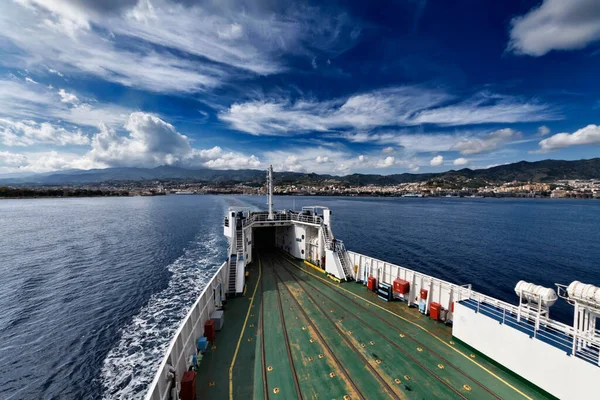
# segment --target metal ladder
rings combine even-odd
[[[229,267],[230,268],[229,279],[228,292],[232,294],[235,294],[236,290],[236,281],[237,271],[236,267],[237,263],[237,255],[233,254],[232,254],[230,258],[230,262]]]

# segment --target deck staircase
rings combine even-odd
[[[343,270],[346,280],[349,280],[353,278],[353,272],[351,268],[351,263],[343,242],[340,240],[336,240],[334,246],[333,236],[328,225],[323,225],[323,229],[321,229],[324,237],[325,244],[327,249],[333,250],[339,260]]]
[[[233,294],[235,294],[236,290],[237,265],[237,255],[233,253],[230,257],[229,268],[229,278],[228,293]]]
[[[236,242],[235,249],[231,249],[230,263],[229,265],[230,269],[229,280],[228,292],[232,294],[237,293],[236,286],[237,280],[238,270],[245,265],[244,255],[243,240],[243,230],[240,226],[236,231]]]

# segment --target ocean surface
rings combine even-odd
[[[226,241],[222,234],[222,218],[228,206],[265,207],[265,197],[185,196],[154,197],[11,200],[0,201],[0,399],[124,399],[141,398],[182,318],[226,255]],[[333,209],[332,229],[349,249],[461,284],[472,283],[475,290],[515,303],[514,285],[521,279],[548,286],[579,280],[600,285],[600,201],[589,200],[372,198],[275,197],[276,209],[298,209],[304,205],[323,205]],[[550,312],[556,318],[570,323],[573,310],[561,300]]]

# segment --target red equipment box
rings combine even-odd
[[[427,300],[428,292],[429,291],[425,289],[421,289],[420,292],[420,299],[425,300]]]
[[[194,400],[196,395],[196,379],[194,371],[185,371],[181,381],[181,385],[180,398],[182,400]]]
[[[368,278],[367,285],[368,289],[372,291],[377,291],[376,278],[371,276],[369,277]]]
[[[394,291],[400,294],[408,294],[410,289],[410,285],[408,281],[399,278],[394,280],[393,285]]]
[[[215,321],[213,320],[208,320],[205,322],[204,329],[204,334],[209,342],[214,342],[215,338]]]
[[[439,303],[435,302],[431,302],[430,305],[430,318],[435,320],[438,321],[440,317],[440,314],[441,306]]]

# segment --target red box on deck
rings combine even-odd
[[[408,294],[410,290],[410,285],[408,281],[401,279],[397,278],[399,279],[395,279],[393,283],[393,287],[394,291],[400,294]]]
[[[429,291],[425,289],[421,289],[420,292],[420,299],[425,300],[427,300],[428,292]]]
[[[367,286],[369,290],[374,291],[377,289],[376,282],[376,278],[371,276],[369,278],[368,276]]]
[[[208,320],[205,322],[204,329],[204,334],[208,341],[210,342],[214,342],[215,338],[215,321],[213,320]]]
[[[439,303],[435,302],[431,302],[430,305],[430,318],[436,320],[436,321],[439,320],[440,314],[441,306]]]
[[[196,379],[194,371],[186,371],[183,375],[181,382],[181,386],[180,397],[181,400],[194,400],[196,395]]]

